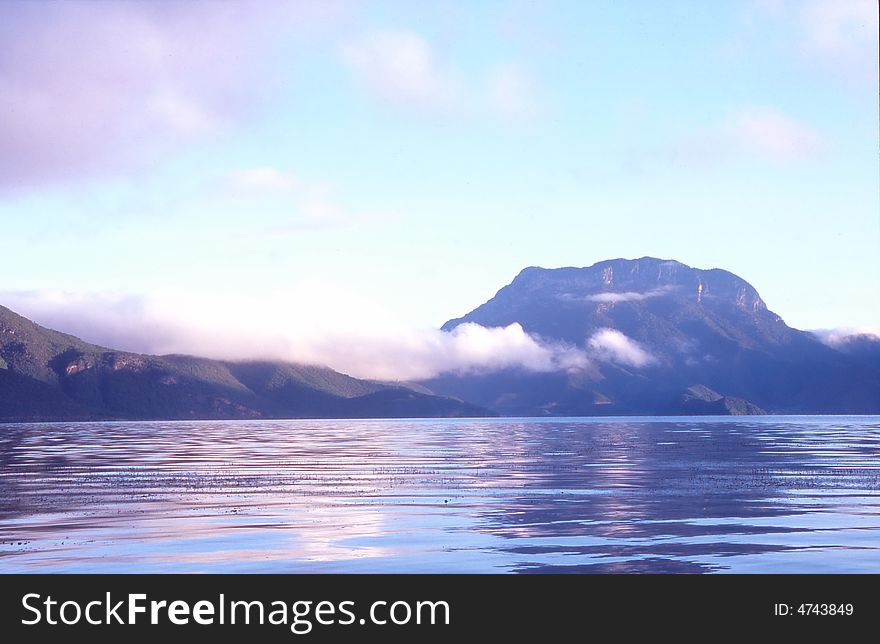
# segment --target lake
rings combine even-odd
[[[130,422],[19,424],[0,425],[0,572],[685,572],[880,572],[880,417],[736,417],[728,418],[628,418],[550,419]]]

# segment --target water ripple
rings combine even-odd
[[[14,424],[0,426],[0,571],[65,572],[179,571],[270,572],[399,572],[880,572],[880,419],[873,417],[769,417],[741,419],[688,418],[277,421]]]

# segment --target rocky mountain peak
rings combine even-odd
[[[471,395],[470,400],[510,414],[759,413],[764,409],[784,413],[874,413],[880,400],[880,373],[871,342],[852,342],[852,356],[842,347],[830,348],[811,334],[788,327],[780,317],[770,311],[756,289],[742,277],[720,268],[699,269],[671,259],[645,257],[608,259],[586,267],[527,268],[489,300],[463,316],[446,322],[444,331],[469,321],[486,327],[504,327],[517,322],[533,338],[582,352],[582,370],[545,374],[510,373],[497,376],[445,378],[434,390],[453,395]]]

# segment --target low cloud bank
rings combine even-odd
[[[861,337],[867,337],[872,340],[880,342],[880,330],[875,328],[863,327],[844,327],[844,328],[811,330],[811,333],[819,339],[823,343],[833,348],[839,348],[845,345],[852,340]]]
[[[268,296],[234,297],[166,291],[145,296],[121,296],[54,291],[0,292],[0,302],[44,326],[68,333],[105,347],[149,354],[182,353],[229,360],[268,359],[325,365],[357,377],[394,380],[419,380],[445,373],[487,373],[513,367],[538,372],[577,371],[591,368],[594,362],[607,362],[638,368],[654,363],[654,358],[643,346],[615,329],[603,328],[591,336],[582,347],[544,340],[526,333],[520,324],[487,328],[474,323],[461,324],[452,331],[406,328],[373,303],[354,294],[333,289],[324,284],[311,283]]]
[[[589,356],[585,350],[561,343],[546,342],[528,335],[518,323],[492,329],[470,323],[461,325],[451,332],[406,328],[369,302],[319,284],[305,284],[282,293],[248,298],[163,292],[139,297],[61,292],[0,292],[0,302],[40,324],[109,348],[153,354],[183,353],[228,360],[273,359],[325,365],[360,378],[412,380],[427,378],[446,372],[490,372],[512,367],[542,372],[575,370],[589,367]]]

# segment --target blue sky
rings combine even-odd
[[[725,267],[753,283],[772,309],[797,328],[880,328],[880,178],[877,91],[877,6],[869,0],[578,2],[4,3],[0,8],[0,246],[7,268],[0,282],[2,302],[47,323],[139,350],[183,349],[170,327],[217,326],[218,317],[266,338],[321,336],[306,348],[288,342],[292,356],[321,360],[327,327],[346,337],[384,339],[432,329],[485,301],[525,266],[583,266],[612,257],[661,256],[702,268]]]

